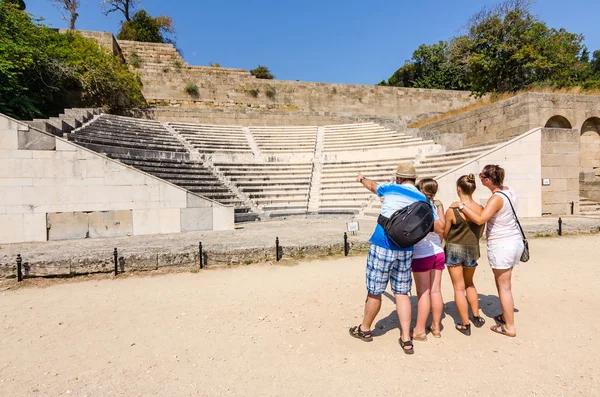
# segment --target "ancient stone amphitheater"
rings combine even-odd
[[[508,183],[520,193],[520,216],[537,217],[545,215],[600,215],[600,97],[527,93],[485,106],[477,106],[476,101],[465,92],[257,80],[245,70],[188,66],[171,45],[114,41],[111,35],[85,32],[126,60],[136,57],[146,99],[154,106],[120,115],[107,114],[98,109],[69,109],[54,119],[20,122],[1,116],[0,175],[0,224],[0,243],[229,229],[236,223],[282,217],[341,216],[349,218],[375,218],[381,202],[353,180],[358,171],[380,182],[390,181],[398,162],[413,161],[420,176],[436,178],[440,185],[439,197],[445,202],[454,201],[456,177],[466,173],[476,173],[487,163],[501,164],[507,169]],[[473,108],[435,122],[423,123],[434,116],[469,105]],[[192,82],[199,91],[191,96],[184,88]],[[476,198],[484,202],[490,193],[479,190]],[[408,128],[409,123],[420,120],[421,128]]]

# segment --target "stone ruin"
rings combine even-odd
[[[477,173],[486,163],[501,163],[507,171],[507,182],[520,193],[519,215],[526,217],[577,214],[600,215],[600,98],[595,96],[528,93],[478,108],[474,99],[464,92],[259,80],[240,69],[188,66],[171,45],[125,42],[117,42],[101,36],[125,61],[136,55],[146,98],[156,106],[129,112],[129,117],[102,113],[97,109],[67,109],[59,117],[22,123],[3,117],[0,156],[2,200],[0,204],[0,243],[224,229],[233,228],[233,223],[296,216],[340,216],[348,218],[375,219],[381,202],[354,181],[357,170],[382,183],[390,180],[399,161],[414,161],[420,177],[435,177],[440,183],[439,197],[445,202],[454,201],[456,177],[468,173]],[[470,104],[476,109],[417,128],[407,128],[410,123]],[[183,89],[191,80],[200,87],[197,98],[191,98]],[[475,197],[483,203],[489,194],[478,188]],[[270,97],[263,95],[270,86],[276,93]]]

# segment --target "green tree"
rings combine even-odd
[[[250,70],[251,75],[252,75],[259,79],[274,79],[275,77],[271,72],[267,66],[259,65],[257,68]]]
[[[464,74],[457,65],[450,60],[450,44],[445,41],[440,41],[439,43],[431,45],[421,44],[413,54],[411,60],[408,61],[389,78],[387,82],[379,83],[383,85],[422,88],[463,90],[468,88]]]
[[[173,37],[174,29],[172,19],[167,16],[152,17],[143,9],[137,12],[130,21],[126,21],[122,23],[121,29],[116,38],[122,40],[130,40],[143,42],[166,43],[174,43]]]
[[[511,0],[491,10],[484,10],[473,17],[465,35],[454,39],[452,60],[466,70],[471,88],[476,93],[480,95],[490,92],[515,92],[535,84],[556,87],[566,87],[576,85],[581,71],[579,56],[583,49],[581,35],[570,33],[563,29],[551,29],[543,22],[538,20],[529,12],[529,1]]]
[[[4,3],[0,3],[0,112],[22,120],[40,116],[56,115],[65,107],[82,106],[103,106],[109,108],[126,107],[144,102],[139,80],[120,60],[93,40],[87,39],[75,32],[63,34],[39,24],[26,13]]]
[[[531,0],[508,0],[490,9],[484,8],[472,16],[466,26],[463,34],[447,42],[443,41],[432,45],[422,45],[414,52],[412,57],[386,81],[381,81],[380,85],[428,88],[457,89],[468,89],[478,95],[494,92],[514,92],[535,86],[557,88],[580,86],[587,88],[597,87],[599,78],[596,72],[600,66],[600,53],[592,56],[582,43],[584,36],[561,29],[549,28],[544,22],[539,20],[530,12]]]
[[[6,3],[11,4],[15,6],[20,10],[24,10],[26,9],[26,5],[24,0],[2,0],[3,3]]]

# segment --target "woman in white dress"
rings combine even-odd
[[[486,165],[479,175],[482,185],[488,188],[493,193],[480,215],[462,203],[458,208],[473,222],[481,225],[487,222],[486,234],[489,264],[493,271],[503,313],[493,318],[500,324],[491,327],[492,331],[511,337],[517,336],[514,320],[514,302],[511,287],[511,280],[513,267],[518,265],[524,246],[521,233],[511,206],[517,211],[517,198],[515,192],[503,184],[505,173],[504,169],[497,165]]]

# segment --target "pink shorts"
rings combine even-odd
[[[445,257],[444,253],[440,253],[432,256],[417,259],[413,259],[412,264],[412,272],[424,272],[432,270],[444,270]]]

